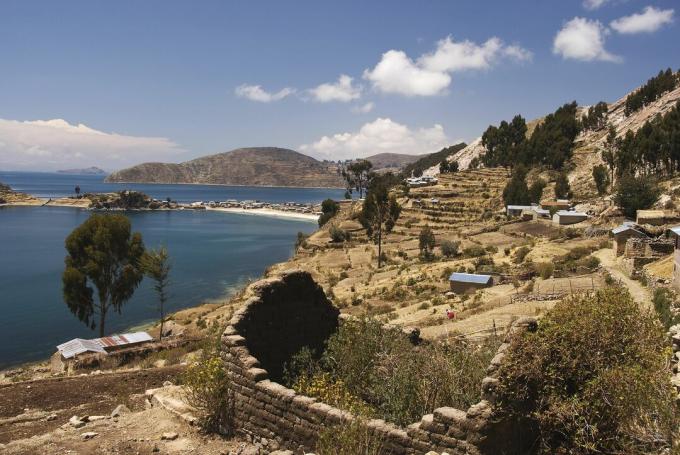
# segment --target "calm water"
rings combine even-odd
[[[54,352],[56,345],[75,337],[93,338],[99,333],[90,330],[69,312],[61,297],[61,275],[63,267],[65,237],[90,215],[89,211],[70,208],[48,207],[0,207],[0,368],[24,362],[46,358]],[[168,304],[169,311],[194,306],[206,300],[219,298],[234,292],[248,280],[259,277],[266,267],[291,256],[297,231],[312,232],[317,226],[312,222],[227,213],[194,211],[164,211],[160,212],[127,212],[135,230],[140,231],[147,247],[156,247],[162,242],[168,248],[173,260],[171,298]],[[190,185],[139,185],[134,187],[159,198],[168,196],[181,201],[226,199],[231,198],[276,201],[318,202],[326,197],[338,197],[333,191],[323,190],[222,187]],[[107,321],[107,332],[116,333],[156,318],[155,299],[150,283],[145,281],[123,309],[122,315],[111,313]],[[76,177],[48,174],[0,173],[0,180],[26,192],[42,196],[56,196],[67,194]],[[102,183],[100,177],[77,177],[78,182],[85,191],[110,191],[112,187]]]
[[[89,192],[97,193],[116,192],[126,189],[137,190],[157,199],[164,200],[168,197],[178,202],[211,201],[221,201],[229,199],[244,200],[257,200],[275,203],[287,202],[308,203],[319,202],[327,198],[342,199],[345,191],[340,189],[291,188],[242,187],[238,186],[203,185],[132,184],[104,183],[104,176],[86,176],[49,173],[7,172],[0,172],[0,182],[10,185],[14,190],[34,195],[38,197],[61,197],[73,195],[75,186],[79,185],[82,193]]]

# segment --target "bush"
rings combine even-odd
[[[332,218],[337,214],[340,209],[340,205],[332,199],[328,198],[322,202],[321,207],[322,214],[319,218],[318,223],[319,227],[323,226]]]
[[[521,264],[525,259],[528,254],[531,250],[528,246],[523,246],[516,250],[515,255],[514,262],[518,264]]]
[[[673,301],[672,302],[671,293],[668,289],[662,288],[658,288],[654,290],[653,301],[654,308],[659,319],[665,330],[667,330],[673,325],[678,322],[678,317],[673,315],[671,310]]]
[[[295,247],[296,250],[300,248],[301,247],[306,248],[308,235],[300,231],[299,231],[296,238]]]
[[[554,271],[554,264],[549,262],[545,262],[541,263],[536,263],[534,266],[536,272],[542,279],[547,280],[553,275]]]
[[[336,334],[332,335],[322,356],[316,365],[315,376],[326,375],[311,392],[323,400],[334,400],[335,404],[346,409],[350,406],[362,410],[363,415],[374,415],[400,425],[410,424],[437,407],[453,406],[463,410],[480,399],[480,383],[486,373],[486,369],[498,346],[495,340],[479,346],[432,344],[414,346],[399,328],[386,328],[377,320],[365,318],[345,321]],[[333,392],[331,397],[321,397],[327,389]]]
[[[486,250],[481,246],[477,245],[473,245],[473,246],[468,247],[463,250],[463,254],[468,257],[477,257],[482,256],[486,254]]]
[[[656,182],[648,177],[636,177],[629,175],[624,175],[618,179],[614,197],[614,201],[622,210],[624,215],[629,218],[635,218],[637,211],[650,208],[656,203],[660,196],[661,192]]]
[[[460,242],[456,241],[447,240],[443,240],[440,245],[442,254],[446,257],[453,257],[458,255],[460,244]]]
[[[230,390],[230,382],[227,371],[224,366],[217,348],[219,343],[215,342],[213,347],[204,349],[204,353],[199,361],[188,367],[183,375],[182,381],[186,388],[186,396],[188,403],[196,409],[198,413],[199,425],[207,431],[228,434],[233,433],[233,407],[234,403],[233,396]]]
[[[497,409],[501,417],[509,418],[517,425],[516,432],[523,434],[523,441],[517,443],[518,452],[544,454],[649,453],[667,442],[676,424],[674,399],[669,382],[667,363],[668,350],[662,328],[655,316],[640,307],[623,288],[613,287],[603,289],[594,294],[581,294],[558,303],[543,319],[535,332],[527,332],[512,338],[499,374]]]
[[[341,243],[350,240],[350,233],[334,225],[330,227],[329,234],[332,242],[337,243]]]
[[[366,422],[356,419],[350,422],[335,426],[324,427],[319,434],[316,450],[317,455],[380,455],[383,451],[384,441],[369,430]]]

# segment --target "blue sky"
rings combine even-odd
[[[386,151],[424,153],[459,140],[472,141],[490,124],[519,113],[530,119],[549,113],[562,103],[575,100],[582,104],[616,100],[663,68],[680,66],[680,33],[677,23],[676,0],[451,1],[194,1],[7,1],[0,4],[0,169],[51,169],[94,164],[111,170],[146,160],[175,161],[240,147],[272,145],[293,148],[320,158],[348,158]]]

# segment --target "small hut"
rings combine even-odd
[[[614,238],[614,250],[617,256],[620,256],[624,254],[627,240],[631,238],[644,238],[648,236],[640,231],[634,223],[630,222],[627,222],[611,230],[611,232]]]
[[[451,291],[452,291],[458,294],[463,294],[473,292],[480,289],[489,287],[493,285],[493,279],[492,275],[474,274],[453,272],[449,278]]]

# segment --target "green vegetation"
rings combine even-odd
[[[187,402],[197,410],[199,424],[204,430],[228,435],[233,432],[233,407],[234,401],[233,394],[230,389],[230,381],[228,373],[219,354],[219,336],[213,336],[204,348],[201,358],[193,364],[188,366],[182,377],[182,381],[185,386]]]
[[[439,166],[439,170],[441,174],[452,173],[458,172],[459,168],[459,164],[458,161],[454,161],[450,162],[446,159],[443,159]]]
[[[384,327],[380,321],[365,318],[347,320],[329,340],[325,351],[318,360],[303,349],[286,368],[289,384],[300,384],[302,378],[305,383],[316,383],[318,387],[304,389],[313,396],[321,397],[333,390],[333,397],[324,399],[343,398],[334,402],[360,409],[362,415],[382,418],[400,425],[412,424],[423,415],[441,406],[453,406],[463,410],[480,399],[480,383],[485,375],[486,369],[498,346],[495,340],[479,346],[468,346],[433,343],[414,346],[400,329]],[[364,404],[356,403],[356,398]]]
[[[554,192],[556,199],[567,199],[571,198],[572,194],[570,186],[566,172],[561,172],[558,176],[555,185]]]
[[[605,127],[607,123],[608,103],[601,101],[588,109],[587,113],[582,116],[581,121],[581,125],[583,130],[597,131]]]
[[[503,200],[505,205],[528,205],[531,201],[531,195],[526,180],[527,171],[525,167],[520,165],[515,167],[513,170],[511,179],[509,180],[504,189],[502,194]]]
[[[145,275],[154,281],[154,289],[158,296],[158,309],[160,317],[160,326],[159,339],[162,340],[165,320],[165,304],[168,298],[167,289],[170,283],[169,276],[172,267],[168,252],[165,246],[161,246],[158,250],[147,250],[141,258],[140,265],[142,270]]]
[[[350,422],[335,426],[324,427],[319,434],[316,451],[317,455],[379,455],[383,453],[384,442],[370,430],[364,421],[356,419]]]
[[[668,350],[663,330],[653,314],[643,310],[623,288],[606,288],[593,294],[578,295],[558,303],[541,321],[536,331],[524,333],[513,338],[499,373],[497,409],[501,417],[510,418],[517,424],[516,434],[522,434],[513,453],[542,454],[659,453],[660,446],[669,445],[671,433],[677,425],[674,397],[671,390],[667,360]]]
[[[665,71],[661,70],[657,76],[648,80],[646,84],[627,97],[625,103],[625,115],[627,116],[653,102],[667,92],[675,89],[680,81],[680,77],[669,68]]]
[[[433,257],[433,252],[436,242],[435,236],[433,232],[429,226],[424,226],[421,230],[419,234],[419,244],[420,256],[425,260],[431,260]]]
[[[329,234],[332,242],[336,243],[340,243],[351,240],[351,234],[347,231],[340,228],[335,225],[332,225],[329,230]]]
[[[391,232],[401,212],[401,206],[397,203],[395,195],[389,195],[389,188],[382,177],[374,178],[367,192],[363,205],[359,220],[366,230],[368,235],[378,246],[378,269],[382,264],[382,245],[383,237]]]
[[[596,165],[593,169],[592,173],[596,188],[599,196],[605,194],[610,183],[608,171],[604,165]]]
[[[509,124],[505,120],[500,123],[499,127],[489,126],[482,136],[482,145],[487,149],[487,153],[481,158],[486,167],[495,167],[500,166],[509,168],[513,168],[518,161],[526,142],[526,136],[527,128],[525,119],[520,115],[516,115]]]
[[[673,300],[671,290],[664,288],[657,288],[654,290],[653,301],[654,308],[659,319],[665,330],[667,330],[673,325],[679,322],[680,318],[672,313]]]
[[[664,175],[672,177],[680,168],[680,101],[671,110],[664,115],[647,122],[635,132],[629,130],[623,138],[612,138],[608,136],[607,147],[603,153],[603,157],[610,167],[615,169],[617,176],[628,174],[654,176]]]
[[[439,164],[448,157],[461,150],[466,147],[466,143],[460,143],[442,149],[438,152],[427,155],[410,164],[406,165],[401,172],[402,176],[409,177],[413,174],[415,176],[421,176],[424,170]]]
[[[140,233],[131,233],[130,221],[123,215],[107,215],[93,214],[66,238],[65,245],[67,252],[62,280],[63,284],[63,298],[71,312],[92,329],[96,328],[95,316],[99,317],[99,333],[102,338],[105,334],[105,322],[108,311],[112,309],[120,313],[123,305],[130,299],[143,277],[143,272],[139,265],[145,250]],[[98,300],[94,301],[95,288]]]
[[[306,247],[307,245],[307,240],[309,236],[309,235],[299,231],[297,234],[296,238],[295,247],[296,250],[302,247]]]
[[[443,240],[440,245],[442,253],[442,255],[448,258],[453,257],[458,255],[460,246],[460,242],[448,240]]]
[[[519,264],[523,263],[527,255],[531,252],[530,248],[526,246],[521,246],[515,253],[514,263]]]
[[[659,199],[661,192],[657,183],[653,179],[642,177],[636,177],[629,175],[624,175],[618,179],[614,196],[614,201],[622,210],[624,215],[629,218],[635,218],[637,210],[647,209],[653,206]]]
[[[340,211],[340,206],[337,202],[332,199],[328,198],[322,202],[321,207],[322,215],[319,217],[318,222],[319,227],[323,226]]]
[[[540,203],[543,194],[543,190],[544,190],[546,186],[546,182],[541,178],[537,178],[531,185],[528,189],[529,198],[532,203]]]
[[[359,193],[359,198],[363,198],[364,193],[369,186],[370,182],[375,174],[371,171],[373,164],[369,161],[360,159],[351,163],[342,171],[342,175],[346,182],[347,186],[347,192],[351,194],[354,190]]]

